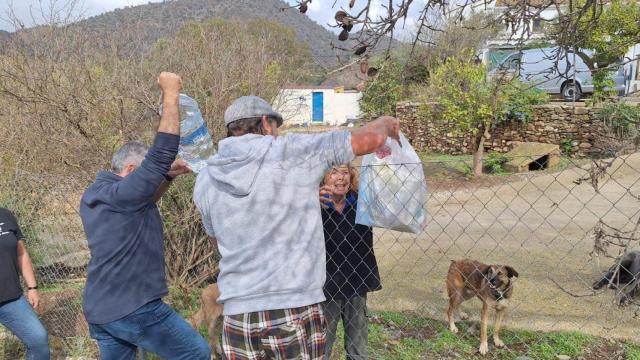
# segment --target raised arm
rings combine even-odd
[[[360,128],[352,132],[351,138],[351,142],[353,153],[357,156],[365,155],[373,152],[385,144],[388,137],[391,137],[399,141],[399,124],[398,119],[390,116],[382,116]]]
[[[158,79],[158,84],[162,92],[163,110],[158,129],[158,133],[153,145],[138,168],[128,175],[113,188],[114,198],[122,200],[122,203],[137,206],[151,199],[159,198],[169,185],[161,185],[165,179],[165,175],[169,173],[178,151],[180,129],[179,96],[182,84],[180,77],[174,73],[162,72]]]
[[[158,79],[158,84],[162,91],[162,97],[163,109],[158,131],[170,134],[180,135],[179,93],[182,87],[182,80],[178,75],[166,72],[162,72]]]
[[[164,72],[158,77],[158,83],[163,92],[163,111],[159,125],[158,132],[163,132],[180,136],[179,92],[182,86],[181,78],[175,74]],[[180,175],[192,173],[186,162],[180,159],[176,159],[172,164],[170,169],[167,174],[170,178],[174,178]],[[165,180],[159,186],[154,195],[154,199],[157,203],[168,189],[171,183]]]

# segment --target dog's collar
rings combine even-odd
[[[489,285],[490,289],[490,292],[493,298],[497,301],[498,301],[502,299],[506,299],[505,296],[505,294],[511,286],[511,282],[510,280],[504,291],[499,290]]]
[[[496,289],[495,288],[491,288],[491,294],[494,299],[498,301],[504,298],[504,292]]]

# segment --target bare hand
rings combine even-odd
[[[389,116],[381,116],[380,118],[379,116],[380,121],[384,121],[387,127],[387,135],[392,138],[396,140],[400,146],[402,146],[400,142],[399,133],[400,129],[399,125],[399,121],[397,118]]]
[[[188,166],[187,162],[181,159],[176,159],[172,164],[170,169],[167,175],[174,178],[181,175],[193,173],[192,169]]]
[[[400,144],[399,133],[399,120],[390,116],[381,116],[375,120],[351,132],[351,143],[353,152],[356,156],[369,154],[382,147],[389,138],[394,139]]]
[[[38,291],[34,289],[30,290],[28,290],[27,295],[27,300],[35,310],[38,308],[40,299]]]
[[[173,73],[167,72],[162,72],[158,78],[158,84],[164,94],[173,94],[178,95],[182,88],[182,82],[181,77]]]
[[[331,187],[325,185],[325,186],[321,187],[319,193],[320,204],[323,209],[327,209],[328,208],[328,204],[332,202],[333,193],[333,189]]]

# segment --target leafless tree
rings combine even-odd
[[[62,175],[80,186],[67,189],[69,199],[78,199],[84,189],[99,170],[107,168],[112,154],[123,143],[132,140],[151,140],[158,115],[159,93],[156,83],[157,74],[166,70],[178,73],[184,78],[184,91],[197,100],[215,140],[226,136],[222,120],[223,111],[234,98],[251,93],[271,100],[283,85],[304,75],[311,56],[308,48],[296,41],[292,31],[284,26],[263,20],[240,23],[221,19],[189,23],[175,35],[150,45],[141,43],[136,28],[124,28],[107,35],[88,31],[65,14],[76,14],[70,10],[63,12],[44,9],[43,16],[51,14],[51,21],[42,21],[39,26],[14,32],[0,53],[0,135],[5,141],[0,146],[0,172],[6,182],[20,181],[22,186],[9,188],[23,193],[42,185],[14,171],[35,175],[57,182]],[[177,226],[166,232],[168,267],[167,271],[171,280],[190,286],[197,286],[212,276],[216,269],[217,255],[204,232],[192,202],[192,180],[176,184],[160,205],[166,222]],[[138,47],[140,51],[131,51],[131,45]],[[53,0],[58,5],[64,2]]]
[[[444,32],[443,23],[452,22],[471,30],[478,29],[464,24],[465,20],[472,14],[481,11],[495,12],[495,21],[503,25],[506,31],[506,36],[513,42],[523,42],[531,38],[534,32],[533,21],[539,19],[544,11],[550,10],[561,14],[559,28],[563,28],[563,36],[577,36],[575,29],[580,16],[587,16],[589,8],[602,4],[602,0],[590,0],[583,2],[568,0],[431,0],[424,1],[406,0],[395,1],[390,0],[334,0],[330,8],[335,9],[335,26],[343,29],[339,36],[340,40],[349,38],[349,34],[353,34],[357,40],[352,49],[356,54],[360,55],[373,48],[385,37],[393,37],[395,33],[408,27],[413,27],[413,46],[433,43],[432,37],[426,36],[429,32]],[[304,12],[312,0],[297,1],[297,7]],[[563,9],[571,6],[571,17],[561,15],[567,13]],[[597,14],[593,21],[597,21]]]

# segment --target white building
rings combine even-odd
[[[340,87],[335,88],[327,86],[297,86],[287,86],[279,91],[278,95],[272,104],[275,110],[281,113],[284,119],[284,125],[310,125],[314,124],[335,125],[342,125],[356,120],[360,118],[361,114],[359,102],[362,96],[361,92],[354,90],[345,90]]]

